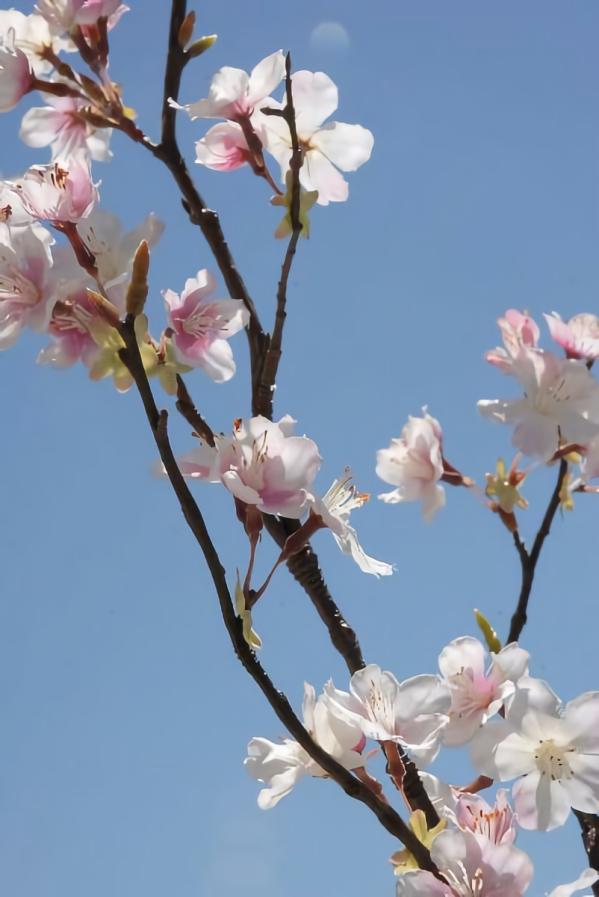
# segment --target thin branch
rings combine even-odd
[[[599,870],[599,817],[596,815],[582,812],[577,810],[573,810],[581,829],[581,835],[584,847],[588,858],[589,866],[595,870]],[[595,897],[599,897],[599,880],[593,884],[591,889]]]
[[[176,407],[178,411],[192,427],[195,432],[210,446],[215,446],[214,434],[211,428],[197,409],[189,393],[182,377],[178,374],[176,378],[177,384],[177,398]]]
[[[298,137],[292,88],[291,67],[291,55],[287,52],[286,61],[286,106],[281,110],[269,110],[270,113],[277,113],[283,118],[289,127],[292,151],[290,162],[291,182],[291,196],[290,215],[292,230],[283,261],[277,292],[277,300],[275,320],[273,329],[264,358],[260,379],[254,394],[254,413],[264,415],[272,420],[274,392],[279,365],[282,353],[282,343],[286,314],[287,288],[293,262],[303,227],[300,216],[301,189],[299,175],[303,162],[303,154]]]
[[[335,760],[314,741],[294,712],[285,695],[277,689],[243,636],[242,626],[237,616],[226,580],[225,571],[207,529],[201,512],[179,468],[169,441],[167,426],[167,412],[157,408],[141,357],[134,328],[135,318],[129,314],[119,329],[126,347],[121,354],[137,386],[158,451],[187,523],[204,555],[218,598],[222,617],[236,654],[245,669],[260,688],[282,724],[323,770],[342,787],[346,794],[368,806],[387,830],[402,841],[415,857],[421,868],[439,875],[428,850],[419,840],[396,811],[380,799],[376,794]]]
[[[560,505],[560,495],[568,469],[568,461],[562,458],[560,462],[557,481],[541,524],[530,551],[527,550],[517,531],[514,534],[514,542],[520,558],[522,576],[521,589],[516,609],[512,617],[507,643],[517,642],[527,621],[527,610],[538,562],[545,540],[549,534],[554,517]]]

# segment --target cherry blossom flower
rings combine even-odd
[[[48,327],[48,331],[52,338],[51,343],[40,352],[37,359],[39,364],[47,364],[59,368],[69,367],[79,361],[91,367],[99,352],[99,348],[92,335],[93,320],[99,315],[87,291],[82,289],[68,295],[55,304]]]
[[[243,118],[249,119],[281,81],[285,71],[285,57],[280,49],[257,64],[249,75],[243,70],[231,67],[223,67],[214,75],[210,85],[208,97],[193,103],[181,106],[171,101],[172,105],[186,111],[192,120],[220,118],[236,122]]]
[[[370,664],[352,675],[349,693],[327,688],[325,692],[333,711],[343,718],[359,725],[366,737],[382,741],[391,741],[403,746],[420,766],[430,763],[438,753],[442,732],[448,721],[447,713],[450,703],[449,691],[439,677],[431,675],[418,675],[400,683],[391,672],[383,671],[377,665]]]
[[[402,430],[400,437],[392,439],[390,446],[377,452],[376,474],[384,481],[397,487],[393,491],[379,495],[380,499],[387,503],[395,503],[407,501],[422,501],[422,512],[424,519],[430,521],[445,503],[445,491],[438,483],[444,472],[442,449],[442,432],[439,422],[423,409],[423,417],[409,417],[408,422]]]
[[[19,48],[15,46],[15,30],[10,29],[5,40],[0,42],[0,112],[5,112],[14,108],[22,98],[26,94],[34,88],[34,77],[28,56]]]
[[[51,145],[53,161],[60,158],[67,160],[73,153],[83,153],[97,161],[107,161],[113,156],[108,146],[112,130],[107,128],[97,128],[90,124],[81,111],[88,105],[85,101],[72,97],[57,97],[46,95],[48,106],[29,109],[23,117],[19,134],[24,143],[35,148]]]
[[[481,725],[504,706],[506,699],[514,693],[515,685],[521,677],[527,675],[529,654],[514,643],[503,648],[499,653],[491,655],[491,661],[487,669],[486,651],[481,642],[473,637],[459,637],[444,648],[439,657],[439,668],[451,694],[451,707],[449,711],[449,723],[443,733],[443,739],[446,744],[455,746],[467,743]]]
[[[214,126],[195,144],[196,152],[196,162],[210,169],[218,171],[232,171],[247,163],[249,156],[249,151],[246,139],[240,125],[234,122],[227,121]]]
[[[540,330],[534,319],[527,314],[509,308],[505,313],[503,318],[498,319],[498,323],[504,344],[504,348],[499,347],[486,353],[486,360],[507,374],[512,373],[513,361],[517,358],[522,347],[536,348],[540,337]]]
[[[5,229],[0,232],[0,349],[7,349],[15,343],[22,329],[26,326],[38,331],[45,330],[49,321],[54,300],[50,284],[52,261],[50,246],[53,242],[51,235],[38,224]]]
[[[169,289],[163,292],[167,312],[169,326],[172,330],[172,340],[176,356],[181,363],[195,367],[200,367],[216,382],[225,382],[234,375],[236,367],[232,351],[227,340],[248,325],[249,313],[241,301],[231,299],[217,300],[210,298],[216,287],[215,280],[206,269],[201,269],[195,277],[187,280],[183,291],[180,295]]]
[[[524,453],[549,460],[563,442],[586,443],[599,433],[599,386],[582,362],[559,358],[552,354],[522,347],[512,364],[512,372],[523,387],[524,397],[516,400],[480,400],[477,407],[484,417],[506,424],[516,424],[511,442]]]
[[[94,208],[90,214],[78,224],[77,230],[81,240],[94,258],[100,280],[107,295],[122,315],[125,311],[125,297],[131,274],[133,259],[141,241],[145,240],[151,248],[157,244],[164,230],[164,223],[151,212],[136,227],[126,232],[118,216],[101,209]],[[71,276],[81,276],[81,270],[78,265],[71,270]],[[75,261],[73,253],[69,252],[71,264]]]
[[[445,830],[436,837],[431,848],[431,857],[443,876],[444,882],[424,870],[406,872],[398,878],[396,888],[397,897],[499,897],[521,897],[527,889],[533,874],[533,865],[527,854],[510,844],[496,844],[489,840],[480,840],[472,832]]]
[[[501,781],[517,779],[511,792],[520,825],[528,829],[550,830],[565,823],[572,807],[583,812],[596,813],[599,809],[599,692],[587,692],[564,706],[542,680],[522,679],[507,709],[505,720],[492,721],[479,730],[472,743],[472,760],[479,771]]]
[[[295,785],[303,776],[325,777],[326,773],[322,769],[298,743],[289,739],[284,739],[279,744],[264,738],[253,738],[248,745],[248,755],[244,762],[249,774],[266,785],[258,794],[258,806],[262,809],[271,809],[292,790]],[[328,703],[322,694],[317,698],[313,687],[305,682],[303,710],[304,725],[316,743],[348,770],[363,767],[366,761],[361,754],[364,741],[360,727],[331,713]],[[334,690],[330,682],[327,687]]]
[[[517,832],[517,819],[507,799],[507,792],[504,788],[497,791],[494,805],[490,806],[479,794],[473,794],[446,784],[430,773],[419,771],[419,775],[427,793],[440,818],[446,820],[464,831],[471,831],[480,839],[490,841],[496,844],[512,844],[515,840]]]
[[[544,315],[552,337],[556,343],[563,348],[568,358],[575,359],[580,359],[592,362],[599,358],[599,318],[592,314],[583,313],[574,316],[565,323],[557,313],[554,312],[550,315]]]
[[[89,214],[98,198],[98,192],[92,181],[89,166],[85,159],[80,156],[72,156],[68,161],[68,169],[56,162],[49,165],[36,165],[29,168],[22,178],[12,183],[14,193],[18,196],[25,210],[35,219],[46,220],[58,226],[68,223],[75,223]]]
[[[335,122],[323,123],[338,107],[338,88],[327,75],[321,72],[298,71],[292,75],[292,88],[298,136],[303,152],[303,163],[299,175],[302,186],[308,191],[318,191],[318,204],[327,206],[330,202],[347,201],[349,191],[348,184],[340,172],[355,171],[370,158],[374,142],[373,134],[362,126]],[[291,157],[292,147],[289,126],[280,116],[269,116],[264,131],[267,149],[281,166],[281,179],[284,183]],[[268,105],[272,108],[282,108],[280,103],[269,99]]]
[[[33,73],[39,77],[50,72],[52,68],[51,63],[41,57],[44,47],[53,45],[48,24],[42,16],[35,14],[26,15],[15,9],[8,10],[0,10],[0,43],[7,43],[9,31],[14,35],[14,47],[22,52],[27,56]]]
[[[189,476],[208,482],[222,482],[237,500],[256,507],[263,512],[298,519],[313,503],[312,484],[321,462],[317,446],[311,439],[294,435],[295,420],[287,415],[275,423],[262,416],[236,420],[232,437],[215,435],[216,459],[207,460],[211,453],[204,448],[184,457],[184,472]]]
[[[95,25],[100,18],[106,18],[111,29],[129,8],[117,0],[37,0],[37,10],[56,31],[62,34],[70,32],[78,26],[86,26]]]
[[[351,483],[351,471],[346,468],[343,477],[334,480],[331,486],[322,498],[316,497],[311,507],[311,513],[322,518],[324,525],[331,530],[334,538],[343,553],[351,556],[363,572],[372,574],[378,577],[393,574],[393,566],[366,555],[358,540],[356,531],[349,523],[351,511],[364,505],[371,497],[367,494],[358,492],[356,486]]]

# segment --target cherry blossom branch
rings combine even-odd
[[[243,666],[261,690],[281,722],[309,755],[348,795],[369,807],[387,831],[399,839],[414,856],[421,868],[440,876],[428,850],[410,829],[398,813],[378,796],[372,787],[363,783],[335,760],[314,741],[294,712],[286,696],[276,688],[244,637],[241,623],[236,614],[223,567],[200,510],[179,468],[170,443],[167,426],[168,416],[166,410],[158,410],[143,364],[135,331],[135,316],[129,313],[118,329],[126,346],[121,355],[135,382],[160,456],[187,523],[204,555],[217,594],[224,623],[236,654]]]
[[[560,505],[560,497],[563,485],[568,469],[568,462],[563,457],[560,462],[557,481],[541,524],[530,551],[525,546],[517,530],[513,533],[514,543],[519,555],[521,565],[522,577],[521,589],[516,609],[512,617],[507,643],[517,642],[527,621],[527,610],[537,565],[545,540],[549,534],[554,517]]]
[[[167,59],[164,80],[161,144],[154,145],[138,129],[125,131],[167,166],[182,193],[184,206],[192,223],[199,226],[214,256],[232,298],[240,299],[251,314],[248,331],[254,413],[259,413],[255,406],[256,388],[262,367],[266,337],[252,299],[236,266],[223,233],[217,213],[207,208],[190,175],[176,139],[176,111],[169,103],[169,99],[177,100],[183,71],[188,60],[179,40],[179,31],[186,14],[186,0],[172,0]],[[288,568],[307,594],[325,624],[334,645],[344,658],[351,674],[365,665],[356,634],[344,618],[326,586],[316,555],[309,546],[288,561]],[[414,763],[401,752],[406,771],[404,790],[414,809],[424,809],[429,824],[437,824],[438,816],[425,790]],[[269,532],[281,548],[292,530],[285,530],[295,522],[271,518],[265,522]],[[292,196],[292,228],[300,233],[294,224],[299,218],[299,180],[294,179],[295,192]],[[179,394],[178,408],[188,420],[193,403],[182,402]],[[287,82],[287,105],[294,110],[289,76]],[[297,147],[298,142],[293,113],[291,137]],[[284,320],[284,301],[279,326],[281,339]],[[287,274],[280,296],[286,297]],[[289,263],[289,271],[297,241],[296,237]]]
[[[300,186],[299,173],[303,163],[303,154],[299,143],[292,89],[291,68],[291,55],[286,53],[286,76],[285,80],[286,104],[282,110],[268,109],[262,111],[266,114],[281,116],[289,127],[292,150],[290,162],[291,194],[290,215],[292,231],[286,250],[277,291],[277,300],[275,320],[272,334],[269,339],[267,348],[255,397],[256,413],[260,413],[272,420],[274,393],[278,368],[282,353],[282,342],[286,313],[287,290],[289,278],[297,247],[303,228],[300,216]]]

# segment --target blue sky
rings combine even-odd
[[[352,804],[331,782],[306,781],[269,814],[256,808],[257,787],[241,766],[246,744],[253,735],[283,735],[280,724],[232,655],[203,563],[165,483],[150,475],[156,457],[136,394],[118,395],[108,383],[90,384],[82,368],[60,373],[34,365],[41,340],[29,335],[0,359],[1,455],[0,558],[0,890],[15,897],[198,897],[393,894],[393,878],[387,860],[396,845],[362,806]],[[220,34],[218,44],[185,72],[183,100],[204,97],[212,73],[224,63],[248,69],[278,47],[291,48],[295,67],[327,71],[341,88],[338,120],[365,124],[376,136],[372,160],[351,178],[349,203],[314,210],[311,241],[303,243],[291,279],[286,347],[276,399],[277,414],[291,413],[322,450],[321,489],[349,463],[362,490],[384,491],[374,472],[375,455],[425,403],[444,426],[447,457],[478,481],[509,448],[509,433],[478,418],[476,399],[514,396],[514,385],[484,363],[483,352],[497,343],[495,320],[507,307],[527,308],[533,314],[598,310],[599,11],[594,3],[520,2],[325,2],[249,4],[233,0],[199,8],[199,32]],[[360,635],[365,656],[403,677],[435,670],[439,650],[451,639],[473,631],[472,607],[482,607],[505,635],[519,586],[516,552],[498,520],[465,490],[452,490],[447,507],[431,527],[421,522],[417,507],[387,507],[373,500],[356,522],[367,551],[398,566],[395,576],[379,582],[360,573],[323,532],[314,539],[333,593]],[[522,645],[532,652],[532,674],[545,677],[564,700],[599,686],[596,669],[597,586],[594,566],[597,508],[593,497],[581,497],[573,514],[557,520],[540,567]],[[200,234],[188,224],[166,173],[117,134],[114,163],[96,166],[103,203],[131,225],[153,210],[168,223],[153,260],[150,315],[157,333],[163,324],[160,289],[181,287],[200,267],[214,267]],[[330,677],[346,688],[346,672],[301,591],[281,571],[255,614],[268,670],[299,707],[304,678],[319,687]],[[223,227],[263,317],[270,321],[283,247],[271,238],[280,213],[268,206],[264,185],[245,172],[223,175],[194,168],[201,190],[222,215]],[[114,36],[112,71],[149,134],[157,130],[168,4],[133,2]],[[563,830],[521,838],[538,866],[532,895],[575,878],[585,861],[572,820]],[[234,342],[240,374],[221,387],[194,373],[189,385],[215,430],[248,413],[247,358],[242,336]],[[222,490],[196,488],[229,576],[246,561],[247,548]],[[7,176],[47,157],[18,142],[18,112],[3,117],[1,175]],[[555,474],[540,471],[526,483],[525,535],[534,534]],[[346,48],[315,45],[310,34],[322,22],[340,22],[350,38]],[[448,750],[435,768],[455,781],[468,780],[468,759]],[[205,124],[180,121],[180,135],[190,160]],[[192,445],[185,427],[173,419],[173,438],[179,453]],[[259,564],[266,571],[274,554],[266,542]]]

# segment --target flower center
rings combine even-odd
[[[456,869],[449,869],[443,870],[443,874],[454,893],[460,897],[480,897],[484,887],[483,873],[481,868],[477,868],[472,875],[468,871],[461,861],[456,864]]]
[[[537,767],[541,774],[549,776],[553,780],[560,780],[564,778],[572,778],[573,774],[568,761],[567,754],[573,752],[574,748],[569,748],[556,745],[553,739],[547,740],[540,740],[536,749],[534,756]]]
[[[493,682],[483,674],[476,676],[470,668],[463,668],[458,672],[448,678],[452,693],[452,702],[451,713],[459,718],[463,717],[487,708],[493,700],[495,695],[495,687]]]

